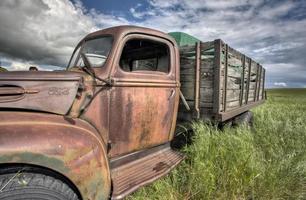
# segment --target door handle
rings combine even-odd
[[[171,89],[171,92],[169,98],[168,96],[168,100],[171,100],[175,93],[175,90],[173,89]]]

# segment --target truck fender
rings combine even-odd
[[[57,172],[63,175],[73,183],[79,191],[83,199],[94,200],[103,200],[109,198],[111,187],[110,171],[107,157],[106,146],[98,132],[88,123],[79,119],[67,119],[62,116],[50,114],[19,112],[0,112],[0,164],[29,164],[47,168]]]

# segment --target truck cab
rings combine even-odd
[[[141,29],[134,27],[122,27],[108,29],[91,34],[81,41],[73,55],[69,65],[68,70],[73,70],[77,67],[82,68],[86,65],[83,61],[85,56],[92,65],[91,69],[99,82],[99,79],[106,80],[110,84],[100,86],[96,86],[97,96],[83,114],[84,119],[89,121],[101,130],[104,139],[109,145],[109,154],[110,158],[162,144],[170,141],[173,134],[176,122],[176,115],[178,107],[179,93],[179,60],[175,43],[171,38],[166,35],[159,32],[143,28]],[[97,117],[97,108],[102,108],[108,110],[101,110],[100,115]],[[82,58],[79,52],[84,53]]]
[[[98,31],[87,35],[76,47],[65,71],[45,72],[41,71],[21,72],[4,72],[0,74],[0,179],[14,177],[18,174],[23,173],[26,181],[28,176],[44,175],[57,180],[71,189],[71,193],[75,194],[72,199],[121,199],[137,189],[165,175],[184,158],[181,154],[171,149],[170,142],[173,138],[175,129],[179,102],[180,77],[179,72],[179,51],[175,41],[166,34],[152,29],[130,26],[119,26]],[[21,186],[17,184],[16,188],[12,187],[8,188],[7,193],[13,195],[16,190],[22,188],[25,192],[29,191],[26,186]]]

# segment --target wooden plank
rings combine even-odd
[[[254,101],[253,97],[254,99],[254,94],[255,90],[254,89],[250,90],[252,89],[249,90],[248,102],[253,101]]]
[[[249,57],[248,75],[247,84],[246,100],[246,103],[248,103],[249,92],[250,88],[250,81],[251,67],[251,63],[252,61]]]
[[[243,55],[242,66],[243,70],[242,75],[242,80],[243,80],[241,84],[241,88],[240,99],[240,106],[242,106],[243,100],[244,94],[243,96],[244,90],[244,86],[245,80],[244,82],[245,77],[244,79],[245,71],[245,55]]]
[[[224,92],[223,103],[224,105],[223,110],[226,111],[226,107],[227,103],[226,105],[227,97],[227,87],[228,71],[228,46],[226,43],[225,52],[225,63],[224,78],[224,88],[223,86]]]
[[[257,95],[258,86],[259,72],[259,64],[256,64],[256,69],[257,67],[256,72],[256,76],[255,89],[254,94],[253,101],[256,101]]]
[[[180,73],[180,75],[194,75],[194,69],[190,68],[181,68]]]
[[[262,74],[262,68],[259,64],[259,70],[258,81],[258,85],[256,97],[257,102],[259,99],[261,84],[262,76],[261,78]]]
[[[243,72],[242,67],[238,68],[236,67],[228,66],[228,75],[231,77],[241,78],[242,70]]]
[[[221,47],[222,41],[219,39],[214,41],[215,48],[214,48],[216,53],[215,53],[214,70],[215,68],[214,77],[214,101],[213,110],[216,114],[220,112],[220,106],[219,108],[220,102],[220,98],[219,100],[221,87],[220,83],[221,65],[221,57],[220,59],[221,53]]]
[[[195,53],[195,45],[184,45],[186,46],[182,46],[178,49],[180,50],[180,54],[188,53],[193,52]]]
[[[257,73],[257,63],[256,62],[252,60],[251,65],[251,76],[254,75],[258,74]]]
[[[212,108],[213,106],[213,102],[202,102],[201,100],[200,104],[200,108]],[[203,114],[204,113],[201,113],[201,117]]]
[[[200,46],[201,44],[201,51],[206,51],[208,49],[214,48],[214,41],[211,41],[207,42],[201,42]]]
[[[264,93],[265,93],[264,89],[265,85],[265,69],[263,69],[263,78],[262,91],[262,99],[264,99],[265,98]]]
[[[242,53],[233,48],[229,47],[229,55],[232,57],[236,57],[236,58],[241,60],[243,55]]]
[[[196,118],[199,119],[200,117],[199,103],[200,101],[200,77],[201,71],[200,63],[201,55],[200,42],[197,42],[196,45],[196,58],[195,75],[195,94],[194,100],[195,98],[195,106]]]
[[[232,67],[241,67],[242,65],[241,59],[240,61],[238,58],[232,57],[230,58],[228,58],[228,64]]]
[[[238,100],[239,100],[239,96],[241,91],[240,89],[238,90],[227,90],[227,101]]]
[[[181,88],[190,89],[190,90],[194,90],[194,82],[192,81],[181,81]],[[211,77],[210,76],[210,80],[202,81],[201,80],[200,87],[201,88],[213,88],[213,81]]]
[[[193,59],[189,59],[181,58],[180,61],[180,69],[184,69],[186,68],[188,69],[193,68],[191,67],[195,65],[195,60]]]
[[[213,104],[213,89],[214,69],[214,57],[212,58],[210,58],[206,56],[203,57],[203,51],[201,51],[201,75],[200,94],[200,100],[201,98],[200,105],[202,107],[210,107],[212,110]],[[201,48],[206,49],[206,45],[202,45]],[[206,114],[204,114],[201,110],[201,116]],[[214,48],[213,48],[210,50],[214,50]]]
[[[241,78],[236,78],[228,77],[227,82],[227,89],[240,89],[241,81],[242,83]]]
[[[204,77],[209,76],[213,76],[214,72],[214,69],[212,68],[203,68],[202,66],[201,71],[201,76]]]
[[[228,109],[238,107],[240,106],[240,101],[238,100],[234,101],[228,102],[225,104],[228,106],[226,106]]]
[[[261,104],[265,101],[263,100],[255,102],[254,102],[247,105],[241,106],[243,107],[238,107],[234,109],[230,110],[229,111],[224,113],[221,113],[215,117],[217,117],[217,120],[221,121],[225,121],[244,112]]]
[[[214,58],[208,58],[206,59],[201,59],[201,68],[212,68],[213,70],[214,64]]]

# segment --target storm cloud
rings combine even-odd
[[[42,67],[52,65],[65,66],[77,42],[88,33],[103,28],[117,25],[130,24],[155,28],[165,32],[176,31],[183,31],[195,36],[204,41],[220,38],[233,47],[250,56],[261,63],[267,70],[267,87],[306,87],[306,58],[305,54],[306,44],[306,2],[301,0],[285,0],[281,1],[275,0],[268,1],[262,0],[200,0],[196,1],[180,0],[148,0],[143,3],[138,3],[118,14],[103,13],[99,10],[86,8],[82,2],[78,0],[73,1],[63,0],[1,0],[0,5],[0,58],[11,68],[23,69],[19,63],[34,64]]]
[[[77,42],[88,33],[94,31],[107,25],[101,23],[97,23],[96,20],[104,16],[97,14],[93,11],[88,11],[78,2],[73,3],[69,1],[55,0],[2,0],[0,3],[0,55],[4,61],[21,62],[25,62],[40,65],[45,65],[66,66],[69,58]],[[116,20],[116,17],[109,17],[112,22],[120,24],[120,20]]]

